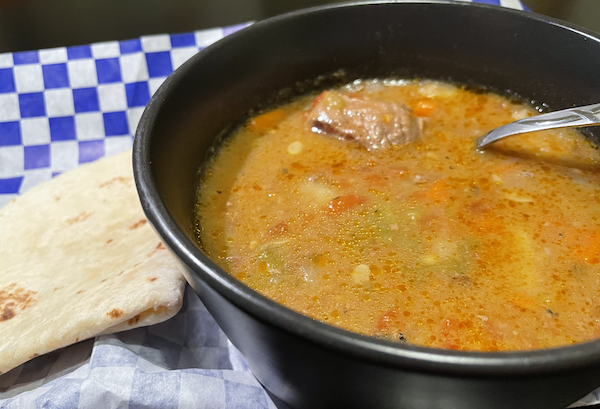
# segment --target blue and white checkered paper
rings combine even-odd
[[[131,40],[17,53],[0,54],[0,207],[32,187],[81,164],[114,154],[130,147],[141,113],[151,96],[170,73],[205,46],[247,25],[243,25],[179,34],[146,36]],[[243,358],[227,339],[194,293],[187,287],[182,310],[175,317],[161,324],[88,340],[34,359],[0,376],[0,409],[17,408],[172,408],[275,409],[274,404],[248,369]],[[479,0],[479,2],[520,9],[524,8],[518,0]],[[599,402],[598,394],[592,394],[577,403],[581,406]]]
[[[0,206],[39,183],[46,181],[60,173],[107,155],[119,152],[130,146],[139,119],[151,96],[171,72],[201,49],[224,36],[245,26],[245,25],[181,34],[148,36],[133,40],[24,52],[0,54]]]

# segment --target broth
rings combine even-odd
[[[595,339],[600,336],[600,308],[595,301],[600,289],[600,183],[598,151],[578,133],[566,130],[542,132],[511,137],[482,152],[474,150],[475,139],[496,127],[536,113],[534,109],[491,93],[477,93],[449,84],[430,81],[375,80],[355,82],[338,90],[340,94],[405,105],[424,122],[420,138],[405,145],[369,151],[359,144],[314,132],[306,119],[316,95],[303,98],[256,118],[234,133],[206,170],[198,195],[197,214],[199,239],[207,254],[232,275],[269,298],[313,318],[358,333],[425,346],[452,349],[490,351],[546,348]]]

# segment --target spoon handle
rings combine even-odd
[[[497,128],[476,140],[476,148],[480,149],[500,139],[513,135],[544,130],[562,128],[572,128],[589,126],[594,125],[600,125],[600,104],[594,104],[585,106],[572,108],[553,112],[519,120]]]

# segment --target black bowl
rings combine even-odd
[[[539,105],[557,109],[600,102],[600,39],[591,33],[539,15],[477,4],[415,1],[408,3],[365,3],[317,8],[288,14],[257,23],[206,48],[173,73],[153,96],[139,124],[134,145],[134,171],[141,201],[150,222],[181,264],[186,278],[234,345],[245,355],[254,374],[281,408],[544,408],[563,408],[600,385],[600,341],[554,349],[525,352],[489,353],[450,351],[393,343],[351,333],[313,320],[269,300],[229,276],[204,254],[196,240],[194,213],[195,193],[203,163],[225,135],[252,111],[288,99],[298,94],[356,78],[397,76],[440,79],[522,96]]]

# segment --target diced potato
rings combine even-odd
[[[424,96],[428,98],[443,97],[450,97],[455,96],[458,90],[455,86],[448,84],[444,84],[439,82],[435,82],[425,81],[421,86],[419,92]]]
[[[518,120],[528,118],[532,116],[532,115],[528,109],[519,107],[513,110],[512,115],[515,120]]]
[[[431,250],[437,256],[443,258],[450,258],[458,252],[458,247],[457,243],[449,240],[441,239],[435,239],[432,243]]]
[[[302,152],[303,148],[303,144],[299,141],[295,141],[291,143],[290,143],[287,148],[287,152],[292,155],[296,155]]]
[[[370,277],[370,269],[368,265],[364,264],[360,264],[354,268],[352,272],[352,278],[354,283],[357,284],[363,284],[369,281]]]
[[[334,198],[338,196],[337,192],[330,188],[317,181],[306,181],[299,186],[299,193],[312,204],[317,207],[325,206]]]

